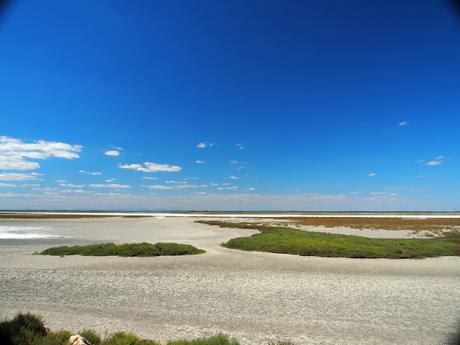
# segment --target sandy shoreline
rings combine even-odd
[[[0,219],[0,225],[41,227],[43,231],[63,238],[38,239],[10,241],[0,239],[0,317],[13,316],[18,310],[28,310],[41,313],[53,328],[79,329],[89,327],[101,331],[129,330],[146,337],[163,340],[175,338],[200,336],[222,331],[239,338],[243,344],[260,344],[276,339],[289,339],[298,344],[441,344],[455,328],[460,314],[460,258],[452,257],[418,260],[372,260],[305,257],[236,251],[218,245],[231,238],[255,233],[248,230],[224,229],[193,223],[194,219],[179,217],[159,219],[147,218],[44,219]],[[96,257],[44,257],[30,254],[55,244],[87,243],[96,241],[132,242],[139,241],[172,241],[192,244],[207,251],[204,255],[182,257],[138,258]]]
[[[286,212],[275,213],[265,212],[244,212],[228,213],[206,212],[202,213],[198,212],[141,212],[60,212],[34,211],[28,212],[0,211],[0,216],[6,214],[29,215],[33,214],[40,215],[54,215],[97,216],[104,217],[104,216],[127,217],[161,217],[212,218],[266,218],[306,217],[315,217],[324,218],[331,217],[344,218],[348,217],[365,218],[396,218],[419,219],[430,219],[434,218],[455,219],[460,218],[460,212],[422,213],[376,213],[368,212],[362,213],[358,212],[328,213],[308,213]]]

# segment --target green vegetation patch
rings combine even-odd
[[[0,341],[2,345],[69,345],[69,339],[72,333],[65,331],[52,332],[45,327],[40,316],[27,313],[28,314],[18,314],[15,318],[6,321],[0,322]],[[122,332],[118,332],[108,335],[103,338],[92,330],[84,330],[78,333],[94,345],[160,345],[160,342],[153,340],[143,339],[132,333]],[[220,333],[209,337],[187,340],[168,341],[166,345],[239,345],[238,341]]]
[[[310,232],[283,227],[275,227],[263,225],[254,225],[250,223],[237,223],[213,221],[207,222],[199,221],[207,224],[225,227],[248,229],[258,229],[260,233],[247,237],[234,238],[223,244],[225,247],[249,251],[255,251],[298,255],[305,256],[362,258],[390,258],[394,259],[435,257],[440,256],[460,256],[460,232],[450,232],[441,237],[417,239],[382,239],[314,232]]]
[[[159,243],[153,244],[143,242],[145,243],[119,244],[119,245],[112,243],[86,245],[82,246],[68,246],[52,247],[41,252],[42,255],[57,255],[61,256],[68,255],[99,256],[111,256],[134,257],[170,256],[183,255],[192,255],[204,253],[205,251],[188,244],[166,243]]]
[[[239,343],[236,339],[230,338],[227,336],[221,333],[220,333],[213,336],[204,338],[199,338],[190,340],[186,340],[182,339],[180,340],[170,341],[166,344],[168,345],[239,345]]]

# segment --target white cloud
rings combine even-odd
[[[115,179],[117,178],[111,178],[104,180],[108,183],[112,183],[117,180]]]
[[[53,157],[57,158],[72,159],[79,158],[79,152],[82,150],[83,146],[79,145],[73,145],[60,142],[53,142],[40,140],[30,143],[26,143],[21,140],[5,136],[0,136],[0,169],[5,170],[31,170],[37,169],[41,166],[33,160],[42,160]]]
[[[198,164],[203,164],[206,162],[202,160],[196,160],[195,163]]]
[[[6,183],[0,183],[0,188],[13,188],[18,186],[16,184]]]
[[[443,164],[444,162],[444,158],[443,156],[439,156],[434,159],[426,163],[427,166],[438,166]]]
[[[82,174],[95,176],[99,176],[103,174],[100,172],[91,172],[84,170],[79,170],[78,172]]]
[[[228,179],[235,180],[241,179],[237,176],[232,175],[228,177],[230,178]]]
[[[205,188],[209,187],[205,184],[172,184],[168,185],[152,185],[144,186],[145,188],[153,190],[173,190],[188,189]]]
[[[34,173],[0,173],[0,181],[20,181],[35,180],[42,174]]]
[[[239,189],[239,187],[237,186],[228,186],[224,187],[218,187],[218,190],[226,190],[235,191]]]
[[[63,189],[65,190],[61,190],[58,192],[65,193],[74,193],[79,194],[88,193],[87,191],[80,189]]]
[[[202,142],[199,143],[195,146],[200,149],[205,149],[207,147],[213,147],[214,145],[214,143]]]
[[[123,189],[132,188],[128,185],[122,184],[116,184],[110,183],[108,184],[89,184],[90,187],[99,188],[108,188],[119,189]]]
[[[185,184],[188,182],[184,181],[170,180],[166,180],[168,181],[165,181],[165,183],[170,184]]]
[[[254,187],[250,187],[249,186],[248,191],[255,191],[255,188]]]
[[[120,151],[116,150],[108,150],[107,152],[106,150],[104,154],[107,156],[114,157],[120,156]]]
[[[370,171],[367,175],[368,177],[372,177],[377,176],[377,173],[371,172]]]
[[[234,145],[236,146],[236,147],[241,150],[245,149],[245,144],[241,143],[238,143]]]
[[[410,125],[410,122],[408,121],[403,121],[399,122],[398,126],[401,127],[406,127]]]
[[[118,166],[122,169],[127,169],[144,172],[158,172],[162,171],[169,172],[177,172],[182,170],[182,167],[173,165],[165,164],[159,164],[151,162],[145,162],[142,164],[121,164]]]
[[[85,186],[83,184],[79,184],[65,183],[61,183],[60,185],[61,187],[72,188],[81,188]]]
[[[175,188],[173,186],[159,185],[149,185],[144,187],[151,190],[171,190]]]
[[[229,163],[233,165],[234,165],[238,164],[238,160],[230,160]]]
[[[159,177],[154,177],[146,176],[141,178],[144,180],[157,180],[158,178]]]

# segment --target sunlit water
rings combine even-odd
[[[37,239],[58,238],[63,236],[48,234],[44,231],[47,229],[43,227],[27,226],[10,226],[0,225],[0,239]]]

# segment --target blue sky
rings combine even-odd
[[[444,1],[209,1],[169,0],[165,1],[44,1],[20,1],[13,3],[0,23],[0,174],[0,209],[93,209],[326,210],[460,210],[459,194],[460,18]]]

